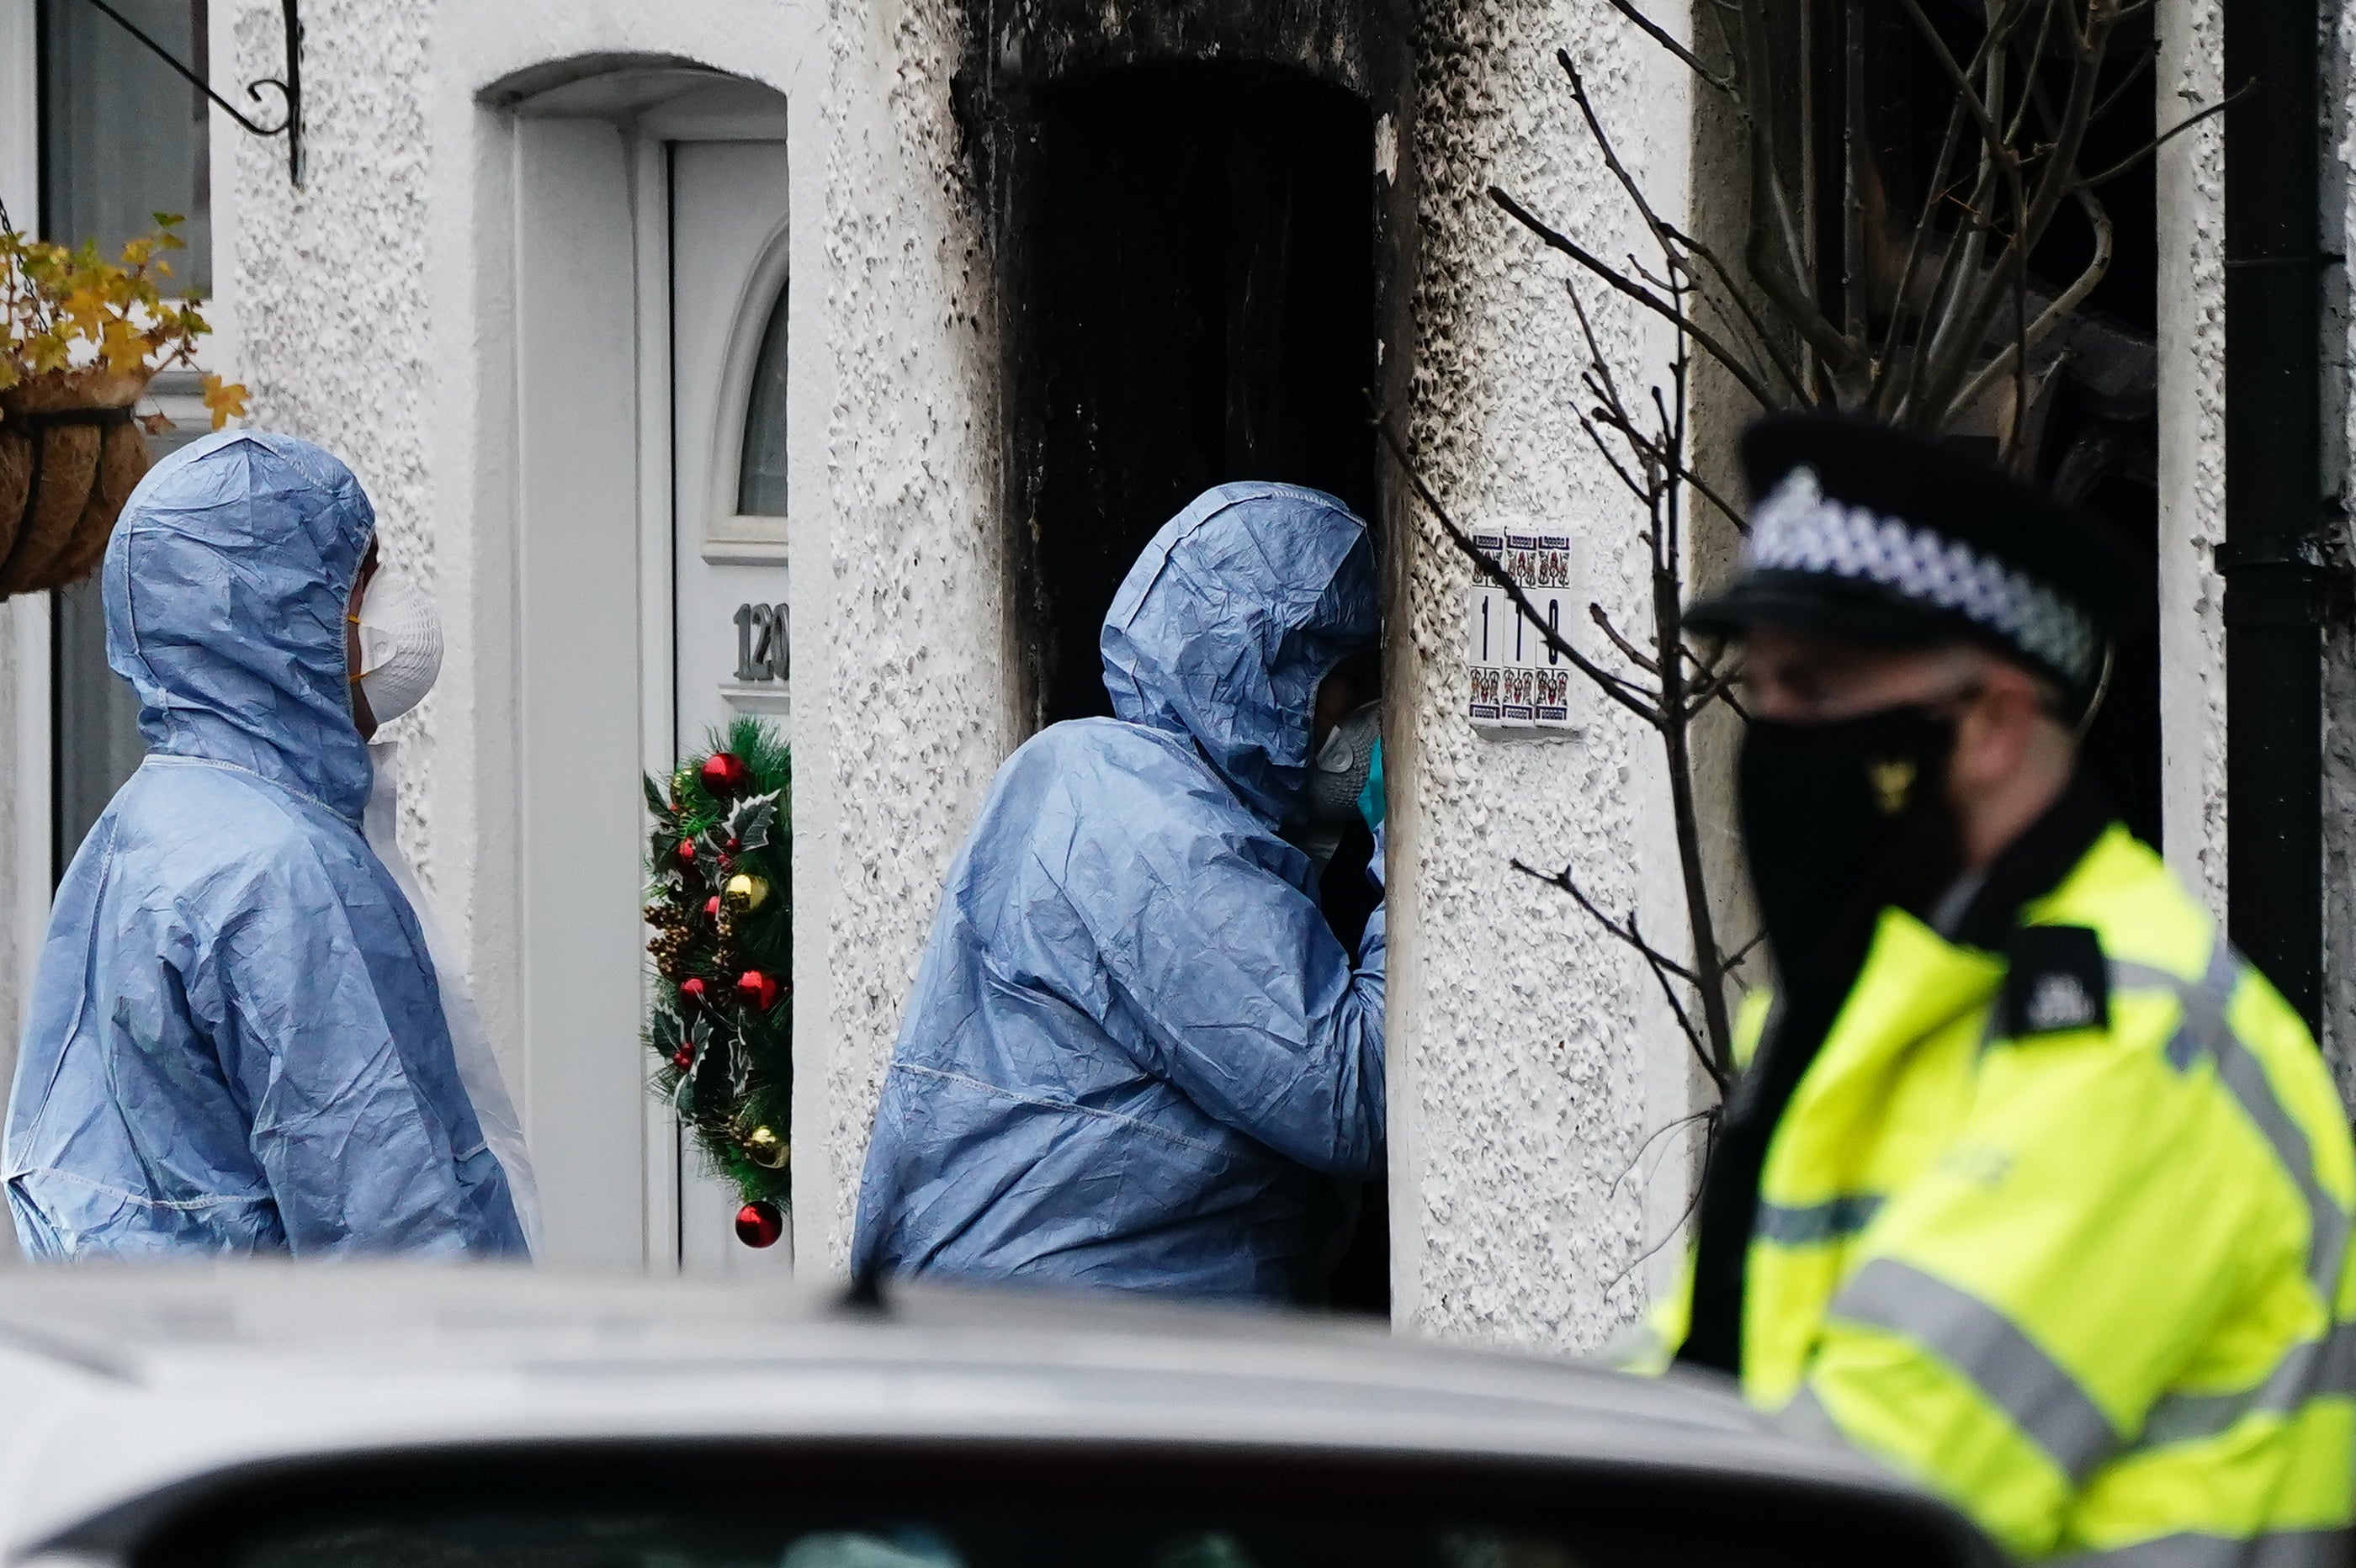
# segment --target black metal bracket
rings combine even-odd
[[[2320,626],[2346,620],[2356,606],[2356,574],[2334,559],[2320,537],[2301,541],[2244,545],[2226,540],[2213,546],[2215,570],[2226,580],[2222,620],[2228,626]]]
[[[252,103],[266,107],[261,89],[274,89],[281,100],[283,113],[277,124],[260,123],[213,90],[209,82],[104,0],[87,0],[197,89],[248,133],[262,137],[286,136],[290,183],[299,188],[303,186],[305,166],[301,52],[302,34],[297,0],[281,0],[284,44],[285,69],[284,78],[263,78],[245,85],[244,93]]]

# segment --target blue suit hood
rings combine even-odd
[[[1336,498],[1313,489],[1277,484],[1235,483],[1211,488],[1162,528],[1130,571],[1108,613],[1100,644],[1106,683],[1117,718],[1187,739],[1254,813],[1272,827],[1295,816],[1307,785],[1315,694],[1325,677],[1346,656],[1374,644],[1379,629],[1376,561],[1366,527]]]
[[[359,822],[369,796],[372,769],[351,714],[346,639],[346,605],[377,525],[372,507],[350,469],[330,453],[297,437],[243,431],[210,435],[164,459],[136,486],[109,544],[102,576],[109,667],[133,686],[141,704],[140,728],[153,752],[230,763],[318,801],[349,821]]]

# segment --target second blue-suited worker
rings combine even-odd
[[[374,510],[346,464],[307,441],[243,430],[208,437],[163,460],[129,498],[102,569],[110,667],[136,690],[149,755],[100,817],[60,882],[23,1039],[0,1165],[19,1242],[34,1259],[62,1262],[254,1253],[516,1255],[527,1246],[516,1197],[526,1174],[486,1045],[473,1064],[454,1043],[452,1020],[472,1021],[435,965],[384,822],[369,823],[371,799],[391,804],[366,743],[376,724],[421,696],[440,653],[387,629],[378,651]]]
[[[1308,1298],[1344,1216],[1336,1180],[1378,1174],[1384,1162],[1384,913],[1373,913],[1355,958],[1333,934],[1314,899],[1312,859],[1280,833],[1302,810],[1315,747],[1362,696],[1352,677],[1378,633],[1376,573],[1366,527],[1332,496],[1288,485],[1236,484],[1210,490],[1162,528],[1130,571],[1107,616],[1100,649],[1116,717],[1061,722],[1031,740],[1003,765],[949,878],[887,1076],[862,1179],[853,1251],[854,1270],[1011,1279],[1234,1297]]]

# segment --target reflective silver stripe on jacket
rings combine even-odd
[[[2319,1181],[2309,1138],[2276,1097],[2261,1063],[2229,1026],[2224,1015],[2240,975],[2239,958],[2222,938],[2214,940],[2207,971],[2197,986],[2166,971],[2139,964],[2113,962],[2113,986],[2168,988],[2179,998],[2181,1019],[2166,1049],[2167,1060],[2180,1072],[2189,1072],[2203,1060],[2214,1062],[2219,1079],[2264,1136],[2301,1194],[2310,1214],[2310,1278],[2327,1306],[2334,1302],[2351,1222],[2346,1210]]]
[[[2324,1338],[2293,1346],[2261,1383],[2249,1389],[2213,1394],[2169,1393],[2151,1407],[2139,1440],[2141,1445],[2151,1446],[2219,1436],[2253,1413],[2287,1415],[2319,1395],[2356,1393],[2356,1325],[2336,1325]]]
[[[1829,1307],[1829,1316],[1900,1334],[1924,1346],[1964,1375],[2075,1483],[2082,1483],[2119,1447],[2120,1435],[2108,1416],[2079,1382],[2004,1314],[1954,1285],[1891,1258],[1871,1258],[1840,1291]]]
[[[1818,1244],[1849,1236],[1864,1230],[1885,1200],[1880,1194],[1847,1194],[1808,1206],[1785,1206],[1760,1200],[1753,1232],[1754,1237],[1790,1246]]]
[[[2051,1568],[2337,1568],[2349,1561],[2347,1532],[2340,1531],[2276,1531],[2244,1539],[2192,1534],[2172,1535],[2131,1546],[2056,1559]]]

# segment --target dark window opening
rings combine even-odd
[[[2085,741],[2085,762],[2124,821],[2138,837],[2158,847],[2161,833],[2161,737],[2157,604],[2158,522],[2157,390],[2157,165],[2148,158],[2097,192],[2114,230],[2110,266],[2067,325],[2030,357],[2036,368],[2062,357],[2033,419],[2034,476],[2110,528],[2144,571],[2151,601],[2127,626],[2117,647],[2106,700]],[[1865,19],[1868,133],[1897,211],[1910,223],[1922,198],[1954,96],[1944,69],[1904,16],[1848,9]],[[2105,108],[2088,131],[2080,166],[2097,171],[2122,164],[2153,137],[2158,114],[2148,62],[2153,41],[2148,14],[2121,25],[2111,39],[2099,96]],[[2094,228],[2074,205],[2067,204],[2029,256],[2031,314],[2075,280],[2094,253]],[[2046,105],[2059,103],[2071,69],[2071,41],[2060,28],[2048,32],[2040,57],[2034,25],[2015,33],[2012,69],[2037,77]],[[1983,35],[1983,11],[1975,0],[1948,0],[1928,8],[1956,59],[1971,59]],[[1839,83],[1819,73],[1817,149],[1826,177],[1838,179]],[[1837,227],[1838,203],[1827,203],[1828,221]]]
[[[168,292],[208,295],[212,274],[208,105],[203,96],[102,13],[79,0],[44,0],[38,9],[40,231],[51,241],[78,246],[89,241],[112,259],[128,240],[152,229],[157,212],[180,214],[185,250],[171,253]],[[95,575],[52,595],[52,876],[60,876],[112,795],[145,757],[136,698],[107,665],[101,581]],[[208,0],[114,0],[123,16],[201,74],[207,67]],[[158,396],[193,396],[196,372],[177,368],[159,376],[152,389]],[[204,425],[183,419],[176,429],[148,443],[156,458],[202,433]]]
[[[1030,264],[1016,378],[1025,395],[1023,456],[1033,564],[1033,624],[1039,718],[1046,721],[1108,712],[1097,649],[1102,617],[1129,566],[1160,527],[1205,488],[1226,480],[1274,479],[1327,489],[1366,517],[1375,502],[1375,448],[1364,398],[1376,375],[1373,123],[1365,104],[1349,92],[1291,71],[1248,65],[1192,64],[1131,68],[1039,90],[1033,206],[1023,236]]]

